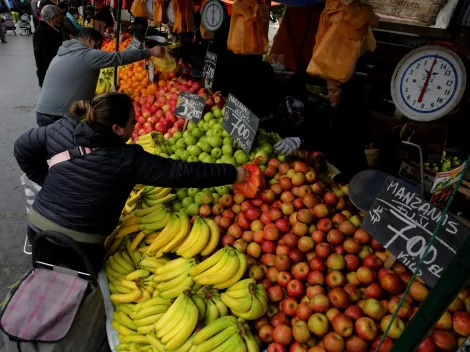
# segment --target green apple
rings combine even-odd
[[[178,131],[174,133],[172,137],[172,138],[176,140],[176,141],[182,138],[183,136],[183,134],[179,131]]]
[[[212,112],[208,112],[203,116],[203,120],[206,122],[208,122],[214,119],[214,114]]]
[[[225,105],[222,109],[222,115],[225,115],[226,108]]]
[[[217,204],[219,202],[220,196],[218,193],[214,192],[213,191],[212,195],[214,199],[213,204]]]
[[[228,137],[224,137],[223,142],[224,145],[228,145],[232,146],[233,142],[234,141],[230,138],[232,137],[226,136]]]
[[[224,163],[229,163],[229,162],[232,158],[232,156],[230,155],[224,155],[226,154],[222,155],[221,159],[220,160]]]
[[[212,136],[220,136],[222,139],[223,129],[221,128],[213,128],[212,131]],[[223,143],[223,140],[222,141]]]
[[[222,137],[226,138],[230,136],[228,132],[224,129],[223,134],[222,132]]]
[[[215,163],[215,159],[211,156],[209,156],[204,159],[203,160],[204,163]]]
[[[183,207],[181,202],[174,202],[172,205],[172,207],[173,211],[177,212],[181,210]]]
[[[284,155],[278,154],[276,157],[279,161],[284,162],[286,161],[286,156]]]
[[[192,121],[188,121],[187,126],[187,131],[191,132],[192,131],[196,128],[196,124]]]
[[[209,140],[209,144],[214,148],[220,148],[223,144],[223,139],[219,136],[211,136]]]
[[[204,132],[201,128],[197,127],[195,127],[192,131],[192,135],[197,138],[201,138],[203,136]]]
[[[199,161],[204,161],[205,157],[206,158],[211,156],[206,152],[202,152],[198,157]]]
[[[197,125],[198,127],[199,128],[203,130],[204,130],[205,125],[205,121],[201,119]]]
[[[186,144],[184,140],[185,139],[179,139],[176,144],[176,146],[180,149],[186,149]]]
[[[234,166],[237,166],[238,164],[236,160],[232,157],[230,157],[226,159],[226,163],[231,164]]]
[[[230,193],[230,187],[229,189],[228,185],[223,185],[225,186],[220,186],[216,187],[216,191],[220,196],[224,196],[222,195],[226,194]]]
[[[183,133],[183,138],[185,138],[189,136],[191,136],[191,132],[187,130]]]
[[[176,144],[172,146],[171,145],[172,153],[169,154],[174,154],[178,148],[176,145]]]
[[[205,135],[204,135],[200,137],[199,141],[202,142],[208,142],[208,137]]]
[[[199,192],[199,194],[198,192],[194,198],[194,203],[199,204],[197,205],[202,205],[202,203],[201,198],[204,193],[203,192]]]
[[[210,153],[212,149],[211,145],[207,142],[202,142],[200,146],[200,147],[203,152]]]
[[[190,162],[199,162],[199,160],[197,156],[189,156],[187,160],[185,161]]]
[[[257,159],[259,160],[261,165],[266,165],[269,160],[269,156],[268,153],[262,150],[262,151],[257,152],[255,155],[255,159]]]
[[[217,108],[213,110],[213,113],[216,118],[218,118],[222,117],[222,112],[220,108]]]
[[[186,212],[188,216],[194,216],[199,214],[199,205],[195,203],[192,203],[187,209],[186,207]]]
[[[194,203],[194,198],[192,197],[185,197],[181,202],[181,203],[184,208],[188,208],[190,205]]]
[[[200,198],[203,205],[207,205],[212,203],[214,200],[214,198],[211,192],[206,192],[202,194],[201,198]]]
[[[222,159],[217,159],[216,162],[216,164],[220,164],[224,163]]]
[[[188,192],[186,188],[181,188],[183,189],[179,189],[176,193],[177,197],[178,200],[182,200],[188,196]]]
[[[191,155],[191,156],[195,156],[195,157],[199,156],[202,151],[202,149],[197,145],[192,145],[188,147],[188,150]]]
[[[215,159],[219,159],[222,155],[222,150],[219,148],[213,148],[211,152],[211,156]]]
[[[177,139],[172,137],[168,139],[167,142],[170,146],[172,146],[176,144],[177,140]]]
[[[169,158],[169,155],[165,153],[161,153],[157,155],[160,155],[158,156],[165,158]]]
[[[178,148],[178,150],[177,148],[174,154],[179,157],[180,157],[181,153],[185,150],[183,149]]]
[[[236,162],[241,165],[246,164],[249,160],[248,156],[244,151],[240,150],[238,150],[234,155]],[[236,153],[239,152],[241,153]]]
[[[206,132],[207,133],[211,128],[209,125],[209,123],[205,123],[204,128],[204,129]]]
[[[223,145],[222,147],[222,151],[224,155],[228,155],[232,156],[233,154],[233,149],[231,145]]]
[[[210,129],[206,132],[206,136],[208,137],[212,136],[213,132],[213,131],[214,130]]]
[[[198,142],[197,141],[196,137],[192,136],[193,135],[189,135],[185,137],[184,138],[185,143],[189,146],[194,145]]]
[[[190,151],[184,150],[180,153],[180,155],[179,156],[181,160],[186,161],[189,157],[190,156],[191,156],[189,152]]]
[[[269,154],[272,154],[274,150],[273,149],[272,145],[268,143],[264,144],[263,144],[261,148],[264,151]]]
[[[189,197],[193,197],[194,198],[196,194],[200,192],[200,189],[198,188],[189,188],[188,191],[188,195]]]
[[[218,121],[214,119],[212,120],[210,120],[209,123],[210,128],[213,129],[218,123]]]

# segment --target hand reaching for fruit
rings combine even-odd
[[[289,155],[291,154],[299,148],[301,144],[301,142],[300,138],[296,137],[288,137],[278,142],[274,145],[274,149],[276,153],[277,153],[285,155]]]
[[[242,167],[236,167],[237,175],[236,181],[234,181],[238,183],[242,183],[244,182],[248,179],[249,175],[249,171]]]

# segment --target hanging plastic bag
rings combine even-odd
[[[146,7],[146,1],[144,0],[134,0],[134,1],[131,7],[130,11],[134,17],[139,17],[148,18],[149,16],[149,14]]]
[[[238,193],[242,193],[244,195],[249,198],[254,198],[258,196],[262,193],[265,188],[265,180],[263,172],[258,164],[260,160],[255,159],[254,162],[241,166],[248,171],[248,178],[243,182],[237,182],[233,184],[233,190]]]
[[[269,5],[263,4],[258,4],[256,0],[249,0],[244,2],[235,1],[232,7],[232,11],[229,34],[227,42],[227,48],[236,54],[262,54],[268,52],[269,41],[268,37],[269,21]]]
[[[171,1],[174,17],[173,32],[178,34],[190,32],[194,32],[195,28],[194,16],[193,9],[193,2],[190,0],[173,0]]]
[[[165,73],[170,73],[175,71],[177,66],[176,63],[175,59],[169,54],[167,50],[165,50],[165,52],[164,56],[160,58],[158,57],[152,57],[151,60],[153,64],[160,72]]]
[[[357,61],[362,54],[367,50],[374,51],[376,46],[374,37],[372,32],[372,28],[377,22],[378,18],[374,14],[371,7],[355,1],[349,5],[345,5],[338,0],[328,0],[321,18],[319,27],[316,38],[316,42],[311,60],[307,69],[307,73],[313,76],[318,76],[328,79],[332,79],[344,83],[348,81],[354,72]]]
[[[163,21],[163,12],[164,0],[153,0],[153,18],[156,26],[159,27]]]

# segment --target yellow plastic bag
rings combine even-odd
[[[148,18],[149,16],[149,14],[146,8],[146,4],[145,0],[134,0],[134,1],[131,7],[131,12],[134,17],[139,17]]]
[[[156,57],[151,58],[152,62],[157,69],[161,72],[164,73],[168,73],[173,72],[175,71],[177,66],[175,60],[166,50],[164,56],[160,58]]]
[[[262,54],[268,51],[269,41],[268,37],[269,21],[269,6],[264,4],[259,4],[254,0],[250,0],[242,3],[235,1],[232,7],[232,11],[229,34],[227,42],[228,49],[237,54]]]
[[[163,21],[163,6],[164,0],[153,0],[153,18],[156,26],[160,26]]]
[[[371,6],[360,4],[358,0],[346,5],[337,0],[327,0],[326,6],[321,16],[319,27],[316,37],[316,42],[310,62],[307,69],[307,73],[313,76],[318,76],[328,79],[332,79],[344,83],[348,81],[354,72],[357,61],[362,54],[367,50],[374,51],[376,46],[371,27],[376,25],[378,19],[373,12]]]

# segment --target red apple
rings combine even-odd
[[[368,346],[367,342],[355,335],[354,335],[347,338],[345,344],[346,350],[349,352],[367,352],[369,347]]]
[[[310,302],[301,302],[297,307],[296,312],[296,316],[300,318],[301,320],[306,321],[308,320],[311,315],[312,315],[313,311],[312,307],[310,306]]]
[[[302,281],[306,279],[310,271],[310,268],[308,264],[304,262],[300,262],[295,264],[291,271],[293,276],[297,279]]]
[[[384,275],[380,280],[380,284],[384,290],[385,290],[390,293],[395,295],[403,293],[405,286],[404,282],[401,279],[399,275],[392,273],[391,273]]]
[[[308,274],[307,279],[307,283],[308,281],[309,285],[323,285],[325,280],[323,273],[319,271],[310,271]]]
[[[292,275],[285,271],[280,271],[282,272],[279,272],[277,281],[278,285],[284,288],[286,288],[288,284],[292,279]]]
[[[282,300],[284,295],[283,291],[281,287],[276,285],[269,288],[268,288],[267,292],[270,302],[277,302]]]
[[[312,271],[316,271],[325,272],[326,270],[325,260],[321,257],[319,257],[317,256],[309,261],[309,265]]]
[[[436,346],[431,336],[426,336],[416,351],[419,352],[435,352],[436,350]]]
[[[452,319],[453,327],[454,331],[458,334],[464,337],[466,337],[470,335],[470,314],[467,312],[455,312]]]
[[[330,352],[340,352],[344,350],[345,343],[343,337],[341,337],[338,333],[334,332],[328,332],[323,339],[323,343],[326,350]]]
[[[324,294],[325,292],[324,288],[320,285],[316,285],[312,286],[308,286],[306,290],[307,297],[310,299],[312,299],[315,295],[320,294]]]
[[[267,352],[287,352],[285,347],[279,343],[273,342],[274,343],[270,343],[267,349]]]
[[[333,271],[328,272],[325,278],[325,282],[327,286],[331,288],[340,287],[344,286],[345,282],[345,278],[341,272],[333,270]]]
[[[350,298],[346,291],[342,288],[338,287],[334,287],[336,288],[331,289],[329,293],[328,294],[328,298],[331,304],[335,307],[339,309],[343,309],[347,307],[350,303]]]
[[[447,351],[453,350],[456,346],[456,341],[454,337],[450,332],[443,330],[434,329],[431,334],[432,339],[433,338],[434,342],[438,348],[442,350]]]
[[[357,270],[357,277],[360,282],[365,285],[369,285],[370,284],[375,280],[375,276],[373,271],[370,268],[363,266]]]
[[[330,304],[328,298],[323,294],[318,294],[314,296],[311,299],[310,305],[313,311],[313,312],[320,313],[325,313],[328,311]]]
[[[333,224],[331,220],[327,218],[323,218],[325,219],[320,219],[317,223],[317,229],[327,233],[333,228]],[[324,206],[323,204],[319,204],[314,207],[314,215],[318,217],[318,216],[315,210],[319,206]]]
[[[365,289],[364,294],[367,298],[373,298],[378,300],[382,298],[383,294],[383,291],[379,284],[377,282],[373,282]]]
[[[273,340],[273,334],[274,330],[273,326],[269,325],[265,325],[261,327],[262,328],[258,331],[258,335],[262,342],[266,343],[267,344],[271,343]]]
[[[356,305],[350,305],[345,309],[344,314],[350,318],[355,321],[362,317],[363,316],[363,312],[361,308]]]
[[[293,317],[296,315],[296,311],[298,304],[298,303],[295,298],[291,297],[287,297],[281,301],[280,306],[281,311],[285,313],[288,316]]]
[[[325,258],[327,258],[332,252],[332,248],[330,244],[326,243],[318,243],[315,247],[315,253],[316,253],[318,257]]]
[[[360,317],[355,323],[355,330],[357,335],[364,340],[369,341],[373,341],[375,338],[377,334],[377,328],[375,323],[371,318],[367,317]]]
[[[304,286],[301,281],[297,279],[293,279],[288,283],[287,288],[288,295],[291,297],[300,298],[304,296],[305,294],[305,290]]]
[[[305,253],[311,252],[314,249],[315,243],[311,238],[312,237],[304,236],[298,239],[298,249]]]
[[[286,315],[286,314],[282,312],[279,312],[271,316],[270,321],[271,325],[274,327],[279,326],[277,325],[281,324],[289,325],[289,319]]]
[[[348,337],[352,335],[353,331],[353,323],[351,319],[345,315],[343,314],[338,314],[332,319],[331,324],[336,333],[337,333],[343,337]]]

